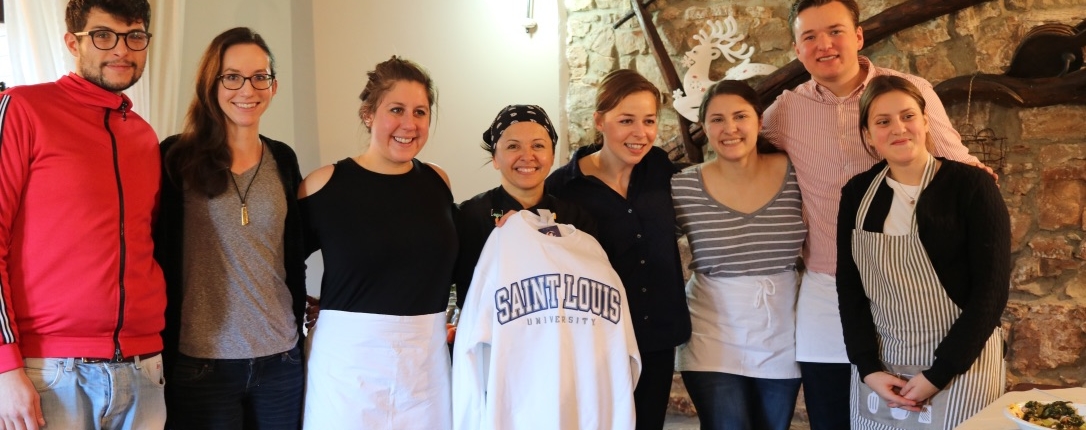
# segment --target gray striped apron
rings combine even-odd
[[[862,225],[875,194],[889,171],[887,166],[871,183],[861,202],[852,236],[852,248],[879,337],[881,360],[887,372],[909,377],[929,368],[933,364],[935,351],[961,313],[942,287],[918,235],[914,208],[910,233],[903,236],[892,236],[863,230]],[[896,408],[892,409],[860,379],[856,367],[852,367],[850,402],[852,429],[890,430],[905,429],[941,429],[950,430],[995,400],[1003,393],[1005,372],[1002,356],[1002,332],[998,328],[990,335],[982,352],[967,372],[954,378],[918,413]],[[935,174],[934,157],[929,157],[921,183],[920,194]]]

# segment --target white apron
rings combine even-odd
[[[874,179],[861,202],[852,236],[852,250],[857,264],[879,338],[881,361],[888,372],[911,376],[929,368],[934,360],[934,352],[961,313],[943,288],[919,239],[914,208],[909,234],[900,236],[864,231],[862,225],[876,191],[888,172],[887,167]],[[954,378],[931,399],[931,404],[918,413],[890,407],[860,379],[856,367],[852,367],[850,403],[852,428],[865,430],[938,429],[950,430],[998,398],[1003,393],[1005,372],[1002,356],[1002,332],[998,328],[993,331],[980,355],[967,372]],[[930,157],[921,182],[921,194],[934,175],[934,157]]]
[[[310,333],[312,344],[307,361],[305,402],[303,424],[304,429],[330,429],[445,430],[451,428],[451,381],[449,353],[446,344],[445,313],[416,316],[396,316],[325,310],[320,313],[320,322]]]
[[[796,351],[797,361],[820,363],[849,363],[845,347],[841,322],[835,276],[806,270],[802,278],[796,310]]]
[[[687,285],[687,298],[691,315],[692,333],[689,341],[678,348],[678,369],[682,371],[701,371],[720,372],[756,378],[777,379],[799,378],[800,374],[795,355],[795,333],[796,275],[793,270],[766,276],[715,277],[695,273]]]

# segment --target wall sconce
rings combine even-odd
[[[527,34],[531,34],[537,27],[537,24],[533,17],[534,0],[527,0],[527,14],[525,19],[523,22],[523,26]]]

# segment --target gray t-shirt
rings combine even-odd
[[[290,292],[285,282],[286,274],[284,259],[284,227],[287,210],[287,203],[275,160],[265,149],[259,172],[256,166],[241,174],[232,174],[240,193],[244,195],[251,180],[252,184],[246,198],[249,225],[241,224],[242,205],[238,190],[229,181],[227,191],[211,199],[201,194],[186,190],[184,195],[183,298],[179,351],[186,355],[199,358],[234,359],[261,357],[286,351],[294,347],[298,339]]]

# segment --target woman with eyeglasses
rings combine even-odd
[[[166,276],[168,296],[164,359],[167,378],[166,399],[169,425],[176,429],[215,428],[297,429],[300,425],[304,381],[301,348],[305,301],[305,255],[296,193],[302,179],[295,154],[289,146],[259,134],[260,121],[277,90],[272,54],[262,37],[248,28],[236,27],[217,36],[204,53],[198,71],[195,97],[190,105],[183,133],[167,138],[160,147],[164,157],[161,211],[156,229],[156,255]]]

